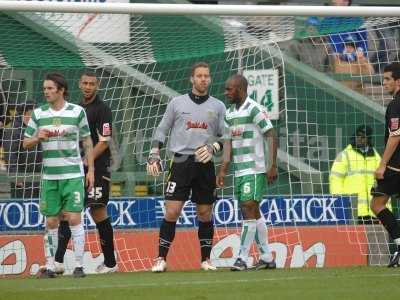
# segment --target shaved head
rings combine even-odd
[[[233,103],[237,103],[235,104],[239,105],[244,102],[247,97],[247,90],[248,84],[247,80],[244,76],[237,74],[230,77],[229,78],[226,83],[225,90],[225,96]]]
[[[238,74],[236,74],[232,76],[227,80],[230,81],[231,81],[237,89],[241,89],[242,90],[247,91],[248,83],[247,79],[242,75]]]

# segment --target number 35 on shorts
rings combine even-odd
[[[96,187],[92,188],[88,194],[88,198],[94,199],[98,199],[102,198],[102,187]]]

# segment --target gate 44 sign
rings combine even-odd
[[[243,76],[244,75],[248,81],[248,93],[249,97],[256,101],[265,107],[268,114],[268,116],[271,120],[275,120],[279,119],[279,101],[278,96],[279,82],[279,78],[278,70],[274,69],[266,69],[264,70],[244,70]]]

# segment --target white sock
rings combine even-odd
[[[246,261],[248,257],[249,251],[254,240],[256,231],[256,220],[252,219],[253,220],[243,220],[242,226],[241,237],[240,249],[239,256],[242,260]]]
[[[47,231],[45,235],[44,236],[44,243],[46,262],[46,268],[54,271],[54,267],[55,255],[57,249],[58,243],[58,228],[54,229],[47,229]]]
[[[256,233],[255,237],[256,243],[260,253],[260,258],[265,261],[270,263],[273,259],[273,257],[270,251],[268,244],[268,232],[267,227],[263,218],[261,218],[256,221]]]
[[[83,225],[82,223],[79,224],[74,226],[70,226],[73,243],[75,258],[77,268],[78,267],[82,267],[83,265],[83,260],[85,241],[85,234],[84,230]]]

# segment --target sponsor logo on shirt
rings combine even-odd
[[[241,137],[243,132],[243,129],[239,128],[235,129],[234,128],[231,132],[232,139],[233,138]]]
[[[103,126],[102,135],[105,136],[109,136],[111,134],[111,130],[110,125],[109,123],[104,123]]]
[[[188,120],[190,121],[187,121],[186,126],[187,126],[186,130],[193,129],[208,129],[208,124],[206,122],[192,121]]]
[[[58,137],[67,135],[67,131],[65,130],[52,130],[54,131],[49,131],[48,135],[49,139],[51,137]]]
[[[397,130],[399,127],[399,118],[391,118],[390,121],[390,130]]]

